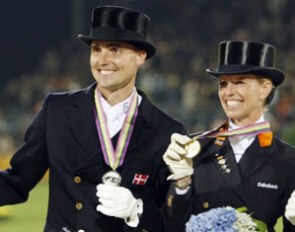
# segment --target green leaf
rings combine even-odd
[[[260,232],[267,232],[268,230],[267,229],[267,225],[262,221],[254,219],[252,219],[254,223],[255,222],[257,226],[257,231]]]
[[[237,210],[242,213],[247,211],[247,207],[243,206],[244,207],[240,207],[235,210]]]

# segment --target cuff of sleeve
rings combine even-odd
[[[189,191],[190,187],[190,185],[188,186],[184,189],[179,189],[176,185],[175,187],[175,191],[177,195],[184,195]]]
[[[137,199],[135,204],[132,210],[131,215],[131,216],[124,219],[125,222],[128,226],[133,227],[137,227],[139,223],[140,218],[143,212],[143,201],[141,199]]]

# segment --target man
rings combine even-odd
[[[273,227],[279,217],[283,216],[288,199],[295,188],[295,148],[274,136],[265,117],[264,113],[273,97],[275,90],[284,80],[284,72],[274,67],[275,47],[266,43],[242,41],[224,41],[219,44],[219,67],[215,70],[208,69],[206,71],[219,79],[219,96],[222,107],[227,117],[226,122],[216,129],[196,136],[193,140],[187,136],[173,133],[171,143],[164,155],[164,159],[173,174],[168,178],[175,181],[170,188],[165,207],[165,224],[168,231],[184,231],[186,223],[192,215],[196,215],[214,208],[229,206],[236,208],[246,207],[248,212],[252,217],[265,223],[270,231],[274,231]],[[284,231],[295,231],[295,227],[284,217]],[[289,203],[289,208],[294,210],[294,200]],[[287,218],[295,221],[293,212],[293,216]]]
[[[49,202],[47,219],[44,231],[48,232],[75,231],[103,232],[122,231],[162,231],[160,223],[160,206],[164,201],[168,186],[166,179],[169,173],[161,157],[169,143],[169,138],[174,130],[182,134],[185,130],[183,126],[156,108],[141,91],[135,88],[135,82],[138,69],[145,61],[153,56],[156,50],[152,43],[146,40],[149,18],[144,14],[131,9],[114,6],[102,6],[93,9],[91,35],[81,35],[77,37],[91,47],[90,64],[95,83],[86,89],[70,93],[48,94],[40,111],[26,132],[25,141],[11,160],[11,168],[0,173],[0,205],[20,203],[27,200],[29,192],[38,182],[49,167]]]

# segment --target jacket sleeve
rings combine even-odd
[[[295,166],[291,176],[288,178],[289,180],[287,187],[287,188],[284,195],[282,199],[286,206],[288,200],[291,195],[294,190],[295,192]],[[290,222],[283,216],[283,224],[284,232],[295,232],[295,225],[294,225]]]
[[[46,99],[42,108],[30,125],[25,133],[24,142],[13,156],[10,162],[11,168],[0,172],[0,205],[14,204],[26,201],[28,198],[29,192],[40,180],[44,175],[48,167],[48,163],[46,141],[46,131],[45,127],[46,121]]]
[[[166,201],[163,206],[162,210],[162,214],[163,224],[166,232],[181,232],[185,231],[185,223],[188,221],[190,216],[192,212],[192,205],[191,194],[192,190],[190,187],[190,189],[186,194],[182,195],[177,195],[175,189],[175,185],[174,183],[175,182],[171,183],[169,191],[167,195]]]

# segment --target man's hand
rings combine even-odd
[[[163,156],[163,158],[165,162],[169,168],[172,174],[168,178],[168,180],[178,180],[188,176],[191,176],[193,173],[193,164],[192,159],[193,158],[188,155],[188,150],[185,149],[185,145],[189,143],[192,140],[188,136],[175,133],[171,135],[171,142]],[[196,148],[199,149],[199,147]]]
[[[294,190],[289,199],[286,206],[285,212],[285,216],[294,226],[295,224],[295,190]]]
[[[105,184],[98,184],[97,187],[97,192],[96,194],[99,199],[99,204],[96,209],[100,212],[108,216],[111,216],[119,218],[124,219],[126,224],[131,227],[136,227],[139,223],[139,218],[143,211],[143,203],[141,199],[135,199],[130,190],[124,187],[107,185]]]

